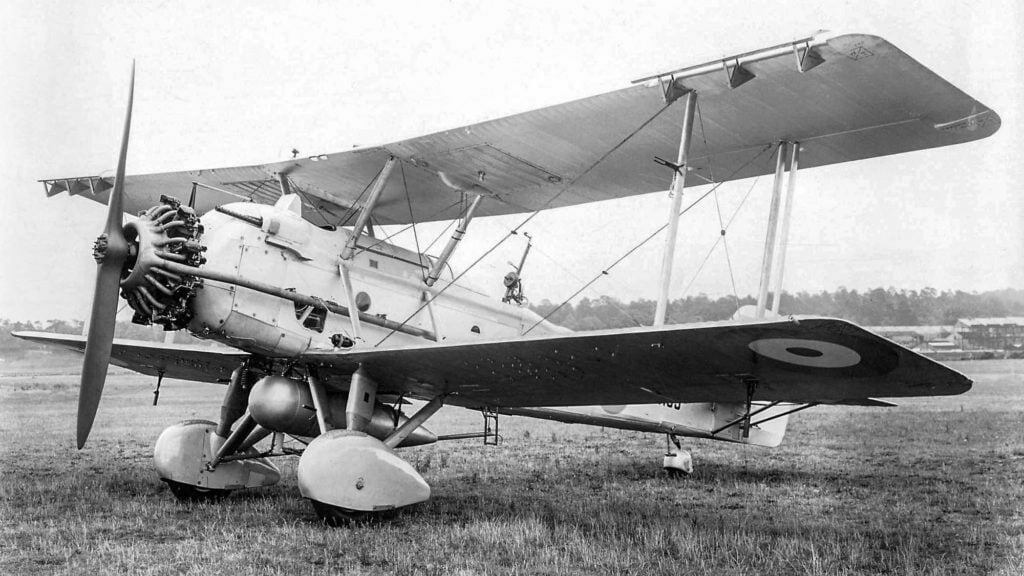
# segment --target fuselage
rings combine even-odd
[[[194,316],[188,327],[194,334],[254,353],[274,357],[292,357],[311,350],[333,350],[343,341],[354,347],[429,343],[422,337],[407,332],[416,331],[430,332],[438,343],[519,337],[532,326],[531,335],[568,331],[544,321],[526,306],[504,303],[464,285],[453,283],[450,267],[431,288],[422,281],[432,262],[430,258],[369,236],[360,237],[355,254],[345,261],[340,256],[351,233],[345,229],[328,230],[314,226],[290,210],[253,203],[237,203],[223,207],[232,213],[261,217],[262,227],[216,210],[203,215],[206,269],[255,279],[346,306],[351,302],[365,319],[356,326],[350,316],[328,313],[255,291],[209,280],[193,299]],[[375,319],[395,321],[410,331],[397,331],[369,322]]]
[[[226,282],[206,280],[192,300],[191,333],[256,354],[278,358],[292,358],[307,352],[378,346],[424,345],[433,342],[462,342],[477,339],[496,339],[569,332],[566,328],[551,324],[525,306],[501,300],[454,281],[453,271],[448,267],[432,287],[423,281],[435,260],[370,236],[361,236],[350,259],[341,258],[352,233],[346,229],[322,229],[301,218],[294,199],[271,206],[254,203],[232,203],[203,216],[206,271],[258,281],[346,307],[348,314],[338,314]],[[501,413],[634,430],[707,438],[769,446],[779,445],[786,427],[786,416],[752,430],[750,436],[742,437],[737,426],[711,433],[743,415],[742,404],[695,403],[598,406],[499,408]],[[782,406],[768,413],[784,411]]]

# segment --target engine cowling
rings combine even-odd
[[[311,391],[307,383],[299,379],[273,375],[260,379],[250,391],[248,409],[250,414],[259,425],[270,430],[298,436],[315,437],[320,435]],[[380,440],[384,439],[409,419],[391,407],[376,402],[371,421],[364,432]],[[327,392],[326,397],[327,419],[337,428],[346,427],[345,409],[347,401],[347,393],[337,393]],[[433,433],[421,426],[401,443],[400,448],[433,443],[438,439]]]

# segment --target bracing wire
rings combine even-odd
[[[422,254],[418,238],[418,234],[416,228],[416,221],[413,210],[410,194],[404,169],[404,162],[400,162],[400,167],[403,185],[407,202],[414,239],[417,255]]]
[[[734,298],[738,309],[741,301],[739,297],[732,264],[731,257],[726,237],[726,232],[730,227],[745,203],[758,183],[760,176],[757,176],[754,180],[746,193],[730,217],[727,222],[723,223],[720,206],[718,202],[718,196],[716,192],[715,196],[716,204],[721,231],[720,235],[714,244],[710,247],[701,264],[693,275],[681,294],[686,295],[702,271],[705,265],[713,252],[717,247],[719,243],[722,243],[724,250]],[[778,149],[769,156],[769,161],[773,158]]]
[[[312,207],[322,219],[325,225],[327,225],[329,221],[327,217],[317,204],[309,199],[309,195],[298,187],[295,187],[289,180],[289,189],[295,191],[306,204]],[[286,180],[287,180],[287,176],[283,176]]]
[[[409,224],[402,228],[389,234],[385,238],[380,239],[366,247],[360,249],[360,251],[372,249],[382,244],[386,243],[391,239],[411,229],[415,231],[415,223]],[[459,204],[462,200],[458,200],[436,211],[427,217],[426,221],[429,221],[438,215],[447,211]],[[428,251],[433,244],[432,242],[424,252]]]
[[[709,149],[709,145],[707,140],[703,118],[702,114],[701,99],[697,99],[696,104],[698,118],[708,164],[709,176],[710,179],[713,183],[715,180],[712,160],[712,156]]]
[[[737,308],[738,309],[740,305],[740,301],[731,259],[731,254],[726,240],[723,234],[722,241],[731,283],[732,291]]]
[[[727,224],[723,222],[720,204],[717,191],[714,196],[720,229],[720,235],[709,249],[701,263],[682,292],[683,297],[687,294],[707,263],[716,248],[721,243],[724,249],[728,270],[733,291],[733,295],[738,307],[740,302],[726,236],[726,233],[739,210],[746,201],[760,177],[754,179],[754,181],[747,193],[743,198]]]
[[[606,301],[611,304],[615,309],[639,327],[643,327],[643,323],[630,313],[613,299]],[[553,262],[576,281],[583,281],[578,276],[570,271],[553,258],[540,250],[536,246],[532,249],[537,251],[549,260]]]
[[[451,228],[460,218],[455,218],[450,221],[445,227],[427,246],[423,252],[429,252],[432,247],[443,237],[444,237]],[[461,203],[461,200],[452,204],[451,207]]]
[[[556,259],[552,257],[534,244],[532,250],[545,258],[557,266],[565,273],[578,282],[584,281],[562,264]],[[644,326],[639,320],[620,305],[613,299],[608,301],[617,311],[634,323],[639,327]]]
[[[350,207],[346,210],[334,225],[339,226],[343,225],[346,222],[359,210],[359,202],[363,197],[372,185],[380,176],[384,170],[384,166],[382,166],[375,176],[371,179],[369,181],[361,192],[352,203]]]
[[[734,297],[738,308],[739,304],[739,300],[734,271],[726,237],[728,226],[723,223],[721,208],[718,192],[716,191],[714,195],[716,211],[720,227],[720,235],[719,240],[722,242],[725,254],[727,266]],[[706,152],[709,147],[702,112],[701,101],[697,101],[697,111],[702,137]],[[714,174],[711,155],[708,152],[708,160],[709,174],[712,181],[714,181]],[[703,262],[697,272],[684,291],[683,296],[687,293],[703,267]],[[717,245],[718,241],[714,244],[705,259],[705,263]],[[740,205],[741,206],[746,201],[746,195]],[[758,178],[755,178],[754,184],[756,184]]]
[[[667,102],[650,117],[591,164],[583,171],[568,182],[539,208],[532,212],[508,233],[496,242],[447,284],[435,292],[407,317],[373,346],[379,346],[395,333],[410,320],[428,306],[443,293],[506,241],[531,221],[583,178],[657,118],[670,107],[672,102]]]
[[[669,226],[667,222],[653,231],[645,238],[625,252],[588,282],[531,326],[522,334],[525,335],[544,322],[553,314],[566,304],[604,276],[609,275],[611,270]],[[682,216],[715,191],[725,182],[719,182],[689,205],[682,209],[678,215]],[[773,146],[769,144],[764,147],[752,158],[733,172],[726,181],[755,161]]]
[[[723,245],[727,261],[734,298],[738,309],[741,303],[735,279],[733,267],[731,261],[731,255],[728,244],[723,233],[722,237]],[[758,183],[760,176],[755,178],[747,192],[729,219],[724,226],[723,230],[727,230],[731,227],[732,223]]]
[[[398,167],[401,171],[401,186],[406,192],[406,203],[409,207],[409,217],[413,230],[413,241],[416,242],[416,259],[422,263],[423,259],[423,253],[420,249],[420,236],[416,231],[416,216],[413,212],[413,200],[409,193],[409,182],[406,178],[406,163],[398,161]],[[427,277],[421,265],[420,272],[420,280],[426,280]],[[388,238],[389,239],[394,235],[389,235]]]

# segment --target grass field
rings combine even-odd
[[[278,460],[286,475],[280,485],[211,503],[179,504],[156,476],[151,463],[152,443],[163,428],[184,418],[217,418],[222,387],[166,381],[158,408],[151,406],[153,379],[115,370],[111,378],[87,449],[73,448],[78,367],[58,356],[0,363],[0,574],[485,574],[983,574],[1024,575],[1024,360],[954,363],[977,382],[967,395],[904,401],[895,409],[818,407],[793,417],[785,445],[775,450],[703,441],[690,442],[696,468],[693,476],[675,480],[659,469],[664,442],[660,436],[505,417],[500,421],[504,444],[486,448],[477,440],[447,442],[403,452],[433,486],[433,499],[388,521],[335,529],[322,526],[295,487],[295,459]],[[446,409],[427,424],[436,433],[475,431],[483,425],[480,414]]]

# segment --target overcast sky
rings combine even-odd
[[[45,198],[39,179],[111,173],[115,163],[131,58],[138,60],[135,112],[128,164],[130,174],[280,161],[295,147],[306,156],[381,143],[545,106],[622,87],[642,75],[784,41],[822,29],[879,34],[1000,114],[1003,128],[992,137],[975,143],[800,172],[785,285],[791,290],[882,287],[982,290],[1024,286],[1024,133],[1021,128],[1024,87],[1024,11],[1014,2],[704,2],[589,3],[572,6],[549,1],[510,4],[454,2],[323,3],[283,2],[51,2],[7,0],[0,7],[5,30],[0,39],[0,152],[6,174],[0,219],[1,317],[20,319],[81,318],[87,314],[95,271],[90,248],[103,223],[103,207],[81,198]],[[537,240],[524,274],[528,296],[561,301],[665,220],[668,199],[664,193],[544,213],[526,228]],[[709,200],[682,220],[672,297],[701,292],[719,296],[733,292],[723,250],[716,250],[694,282],[695,272],[719,234],[715,206]],[[754,185],[728,236],[739,295],[754,293],[771,179],[729,183],[718,190],[723,213],[730,214]],[[611,294],[624,300],[654,296],[662,243],[659,237],[583,295]],[[466,265],[523,217],[475,220],[453,264]],[[500,295],[500,280],[523,246],[515,239],[473,272],[472,281]],[[421,239],[442,231],[436,226],[421,229]]]

